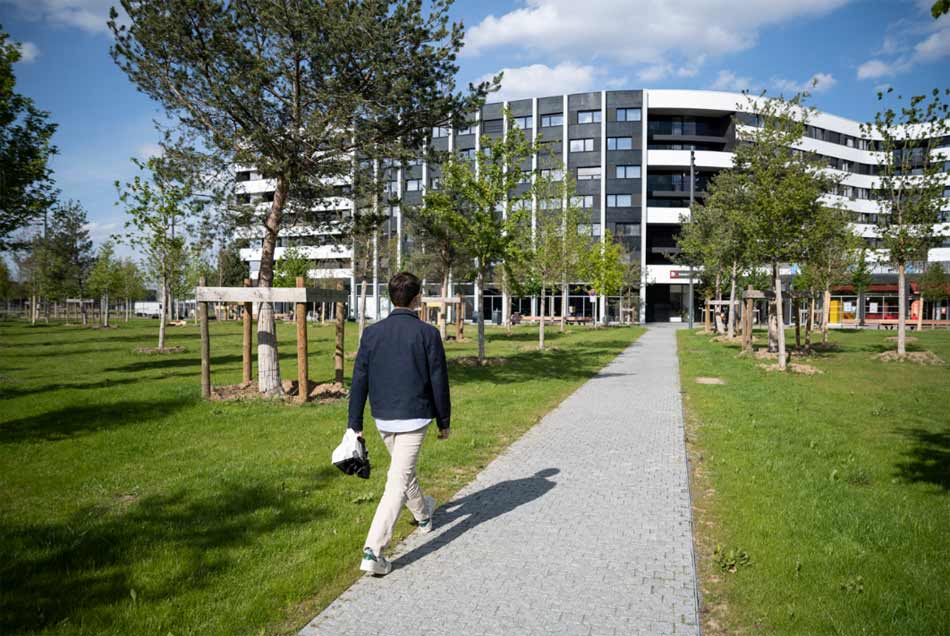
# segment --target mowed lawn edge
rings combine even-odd
[[[681,331],[678,340],[694,518],[694,538],[701,589],[703,632],[711,636],[726,634],[920,634],[949,634],[950,597],[943,582],[950,580],[950,565],[945,557],[950,514],[950,367],[880,362],[873,356],[895,347],[885,332],[831,332],[835,349],[805,360],[823,373],[785,376],[758,367],[765,362],[740,355],[738,346],[714,341],[706,335]],[[929,350],[950,362],[950,332],[923,332],[911,350]],[[716,378],[725,384],[699,384],[696,377]]]
[[[169,345],[186,345],[188,352],[163,356],[133,355],[135,346],[154,346],[154,324],[141,320],[109,331],[55,325],[32,328],[22,323],[0,323],[0,414],[1,578],[12,585],[0,592],[0,631],[22,633],[290,634],[296,632],[358,577],[358,554],[385,478],[388,458],[369,416],[366,423],[374,476],[366,481],[343,476],[329,465],[329,453],[343,435],[347,402],[286,406],[257,400],[240,403],[210,403],[200,400],[197,327],[171,328]],[[489,331],[488,355],[511,359],[504,366],[468,367],[451,363],[454,433],[448,442],[427,438],[419,473],[424,487],[444,503],[486,465],[644,332],[641,328],[571,329],[565,336],[549,330],[550,352],[535,352],[537,328],[520,327],[509,338],[500,330]],[[216,386],[240,380],[240,324],[211,323],[212,381]],[[310,378],[321,382],[332,376],[332,328],[310,328]],[[282,376],[296,378],[292,325],[280,324]],[[473,355],[476,342],[447,343],[448,358]],[[402,515],[394,543],[413,531],[407,515]],[[347,351],[355,351],[355,327],[347,324]],[[347,383],[353,359],[346,360]]]

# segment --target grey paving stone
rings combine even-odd
[[[435,514],[436,531],[429,535],[414,534],[393,551],[393,573],[383,578],[363,577],[299,633],[304,636],[414,636],[428,634],[530,636],[556,634],[699,634],[688,483],[674,326],[655,326],[523,436]]]

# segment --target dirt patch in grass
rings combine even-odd
[[[135,349],[135,353],[139,354],[152,355],[170,354],[186,352],[186,348],[182,346],[173,346],[171,347],[166,347],[162,348],[154,347],[139,347]]]
[[[486,358],[480,362],[477,356],[461,356],[463,357],[454,358],[449,361],[464,367],[489,366],[500,366],[508,364],[509,360],[508,358],[495,357],[496,358]]]
[[[899,354],[895,351],[889,351],[874,356],[875,359],[885,362],[910,362],[922,365],[926,365],[935,366],[944,365],[945,361],[932,352],[926,351],[908,352],[902,355]]]
[[[714,377],[705,377],[701,376],[695,378],[696,383],[700,384],[713,385],[723,385],[727,383],[722,378]]]
[[[830,342],[824,343],[816,343],[812,344],[812,349],[816,351],[823,352],[833,352],[840,351],[841,347],[837,343],[828,341]]]
[[[282,384],[284,392],[282,396],[267,396],[260,394],[255,382],[212,387],[211,401],[233,401],[263,399],[271,399],[287,401],[296,401],[298,394],[298,381],[287,381]],[[309,385],[308,401],[322,404],[331,403],[344,399],[348,396],[348,390],[341,383],[324,383],[318,384],[311,381]]]
[[[465,337],[464,336],[460,338],[456,336],[450,335],[446,337],[446,342],[455,342],[460,344],[464,343],[468,343],[473,341],[473,339]]]
[[[741,337],[730,337],[726,335],[719,335],[711,338],[711,342],[723,343],[732,344],[741,344]]]
[[[522,352],[537,351],[539,350],[539,346],[535,344],[533,345],[524,345],[519,347],[518,350]],[[555,346],[546,346],[544,351],[560,351],[561,349]]]
[[[805,375],[814,375],[823,374],[823,371],[811,365],[800,363],[792,363],[787,365],[786,370],[795,373]],[[769,372],[781,371],[777,363],[773,365],[759,364],[759,368],[763,369]]]
[[[913,336],[905,336],[905,343],[914,343],[918,341],[918,338]],[[898,342],[898,336],[889,336],[884,338],[886,342]]]

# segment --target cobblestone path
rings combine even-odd
[[[636,635],[699,634],[689,494],[674,326],[654,325],[638,340],[503,453],[449,503],[441,505],[435,517],[436,530],[430,535],[413,534],[393,552],[393,573],[383,578],[363,577],[300,632],[304,636],[401,636]]]

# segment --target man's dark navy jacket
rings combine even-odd
[[[367,394],[370,401],[371,412],[374,418],[383,420],[435,418],[439,429],[449,428],[451,412],[448,376],[444,349],[438,329],[420,320],[414,311],[406,308],[395,308],[388,317],[364,330],[355,362],[350,393],[348,427],[358,432],[363,430],[363,415]]]

